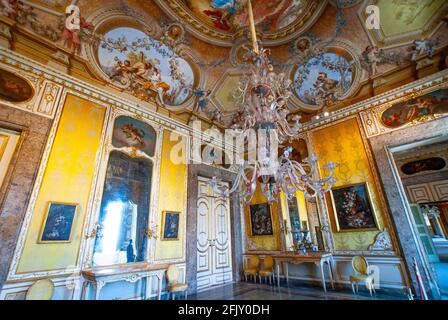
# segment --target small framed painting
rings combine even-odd
[[[365,231],[372,230],[378,230],[377,224],[371,201],[369,195],[369,191],[366,183],[361,183],[332,189],[331,194],[332,202],[335,215],[336,229],[337,232]]]
[[[179,238],[179,230],[180,216],[180,212],[166,211],[163,212],[163,216],[162,227],[163,225],[162,234],[162,238],[161,240],[167,241],[171,241],[178,240]]]
[[[264,204],[258,204],[250,206],[250,218],[251,232],[252,236],[273,236],[273,227],[271,214],[270,205],[266,203]]]
[[[46,213],[42,230],[38,243],[67,243],[71,242],[72,233],[74,222],[78,208],[78,204],[60,203],[50,202]]]

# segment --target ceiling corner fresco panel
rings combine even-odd
[[[199,35],[213,43],[220,41],[222,45],[232,46],[232,40],[243,36],[244,30],[248,24],[248,16],[246,8],[247,0],[156,0],[167,12],[173,16],[181,17],[188,25],[192,29]],[[279,44],[300,33],[305,29],[309,22],[320,16],[328,1],[306,0],[252,0],[255,22],[258,29],[263,32],[263,40],[270,41]]]
[[[407,44],[418,38],[424,38],[435,31],[440,22],[440,17],[445,13],[448,8],[448,2],[444,0],[368,0],[359,11],[362,22],[367,20],[366,11],[367,6],[374,5],[378,7],[380,15],[380,30],[366,30],[375,44],[381,47],[388,47]]]

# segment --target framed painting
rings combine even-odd
[[[409,123],[422,121],[426,119],[434,118],[434,116],[440,116],[448,114],[448,89],[444,88],[410,100],[396,104],[384,111],[381,116],[381,120],[383,125],[388,128],[393,128],[393,129],[401,127]]]
[[[34,95],[34,90],[32,86],[28,82],[28,81],[6,70],[0,69],[0,99],[10,102],[17,103],[21,103],[26,102],[32,99]]]
[[[50,202],[46,213],[40,237],[38,243],[67,243],[71,242],[72,234],[74,223],[75,218],[78,210],[78,204]]]
[[[127,116],[119,116],[115,121],[112,143],[114,147],[120,148],[124,148],[128,147],[137,149],[145,153],[150,157],[154,156],[156,144],[157,134],[153,127],[146,123]]]
[[[332,189],[331,194],[333,209],[335,216],[336,232],[349,232],[375,230],[378,230],[377,223],[369,195],[368,187],[366,183],[361,183]]]
[[[162,227],[163,225],[162,234],[162,241],[174,241],[179,239],[179,230],[180,216],[180,212],[169,211],[165,211],[163,212],[163,216]]]
[[[252,236],[269,236],[273,235],[273,228],[271,212],[270,205],[266,203],[264,204],[258,204],[250,206],[250,220],[251,232]]]

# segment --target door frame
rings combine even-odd
[[[412,237],[416,246],[421,263],[422,270],[426,278],[427,289],[431,292],[433,298],[438,299],[440,296],[440,290],[436,275],[431,265],[428,253],[426,251],[417,230],[417,226],[412,213],[411,204],[407,196],[395,159],[394,154],[400,151],[411,150],[416,147],[447,141],[447,137],[443,135],[416,140],[398,145],[388,146],[385,148],[395,182],[403,205],[406,218],[410,226]]]
[[[203,164],[193,164],[188,166],[188,190],[187,211],[186,234],[186,281],[189,285],[189,293],[196,293],[197,291],[197,217],[198,185],[198,176],[211,179],[215,176],[230,184],[231,188],[237,174],[227,170],[221,169]],[[241,272],[243,265],[243,249],[241,201],[236,193],[230,196],[230,217],[231,239],[232,267],[233,282],[239,282],[241,278]]]

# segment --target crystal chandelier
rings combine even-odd
[[[243,162],[240,167],[236,178],[231,188],[225,187],[221,184],[221,180],[214,176],[210,183],[212,188],[218,194],[226,197],[238,191],[247,204],[251,201],[255,193],[258,181],[262,192],[270,203],[277,201],[282,190],[288,199],[292,199],[299,190],[307,197],[315,197],[320,196],[329,191],[335,181],[334,174],[335,164],[331,162],[322,167],[328,171],[328,177],[315,179],[318,174],[318,160],[316,156],[312,155],[302,163],[289,158],[293,148],[286,148],[283,154],[278,159],[277,155],[278,145],[296,138],[301,128],[300,116],[296,115],[291,118],[292,122],[288,121],[288,116],[290,112],[287,107],[287,103],[292,94],[292,82],[284,73],[276,74],[269,58],[270,51],[259,47],[257,40],[251,2],[247,0],[253,50],[247,56],[251,59],[250,72],[242,78],[233,94],[234,100],[239,109],[240,119],[232,128],[237,129],[247,138],[250,130],[266,131],[264,144],[260,147],[260,142],[258,142],[258,156],[256,160]]]

